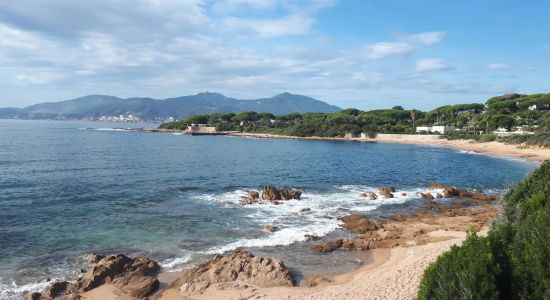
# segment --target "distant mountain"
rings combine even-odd
[[[205,92],[195,95],[159,100],[148,98],[132,98],[124,99],[112,96],[100,95],[90,95],[70,100],[55,102],[47,102],[29,106],[24,108],[0,108],[0,118],[45,119],[98,119],[104,116],[131,115],[145,121],[164,120],[169,118],[182,119],[194,114],[208,114],[216,112],[231,112],[236,113],[245,111],[268,112],[276,115],[294,112],[333,112],[341,110],[340,108],[309,97],[287,93],[283,93],[272,97],[252,100],[241,100],[230,98],[218,93]]]

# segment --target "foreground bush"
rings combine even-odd
[[[425,271],[418,297],[420,299],[550,299],[550,162],[546,162],[506,194],[504,198],[505,218],[493,226],[487,237],[480,237],[470,234],[461,247],[454,246],[449,251],[441,256]]]
[[[437,263],[433,264],[425,271],[418,298],[421,299],[499,299],[499,293],[495,278],[500,272],[492,254],[488,240],[473,234],[469,236],[461,247],[453,246],[450,251],[446,252],[438,258]]]

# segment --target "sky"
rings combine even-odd
[[[406,108],[431,109],[445,104],[483,102],[490,97],[510,92],[527,93],[550,92],[550,0],[513,1],[509,0],[279,0],[105,0],[85,1],[63,0],[0,1],[0,107],[22,107],[36,103],[70,99],[90,94],[103,94],[124,97],[150,97],[160,99],[210,91],[241,99],[262,98],[285,92],[307,95],[344,108],[375,109],[401,105]]]

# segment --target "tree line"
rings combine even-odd
[[[190,124],[209,124],[223,131],[232,131],[255,132],[282,134],[296,136],[312,136],[331,137],[342,136],[347,133],[415,133],[416,126],[433,125],[451,125],[462,129],[459,134],[464,135],[473,135],[482,132],[488,133],[498,128],[510,129],[515,126],[522,125],[537,125],[543,130],[548,130],[550,126],[550,94],[522,95],[514,94],[490,98],[485,104],[477,103],[449,105],[442,106],[427,112],[415,109],[405,109],[400,106],[395,106],[389,109],[381,109],[366,111],[351,108],[332,113],[307,112],[302,114],[298,113],[292,113],[285,115],[274,115],[270,113],[256,112],[251,111],[238,113],[219,113],[194,115],[184,120],[163,124],[159,127],[169,129],[184,129]],[[538,105],[535,109],[531,109],[534,105]]]

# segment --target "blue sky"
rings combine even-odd
[[[401,105],[407,108],[428,109],[451,103],[482,102],[491,96],[512,92],[527,93],[550,92],[550,1],[465,0],[457,1],[425,0],[347,0],[227,0],[217,1],[195,0],[99,0],[95,1],[53,0],[20,0],[0,2],[0,106],[21,107],[40,102],[70,99],[88,94],[107,94],[122,97],[143,97],[164,98],[210,91],[244,99],[266,97],[286,91],[311,96],[339,106],[372,109]]]

